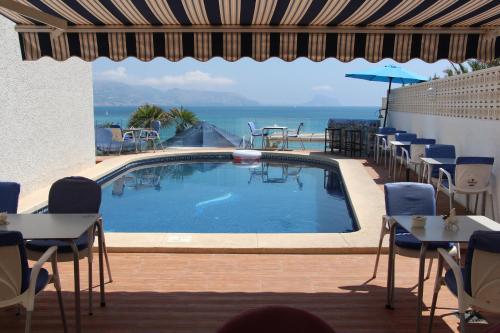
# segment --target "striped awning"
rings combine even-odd
[[[289,62],[302,56],[318,62],[331,57],[346,62],[356,58],[364,58],[371,62],[376,62],[384,58],[391,58],[399,62],[405,62],[416,57],[431,63],[444,58],[458,63],[473,57],[486,62],[500,56],[500,0],[0,0],[0,13],[17,23],[23,60],[35,60],[47,55],[60,61],[76,55],[88,62],[102,56],[118,61],[132,56],[147,62],[156,57],[163,57],[175,62],[188,56],[205,62],[213,57],[222,57],[231,62],[247,56],[261,62],[275,56]]]

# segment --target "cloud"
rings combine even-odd
[[[313,91],[324,92],[330,92],[334,91],[334,88],[332,86],[328,85],[316,85],[318,86],[313,86],[312,89]]]
[[[108,70],[102,72],[97,75],[97,79],[108,81],[126,81],[128,77],[127,72],[125,67],[117,67],[116,69],[112,69]]]
[[[147,86],[162,89],[174,88],[178,87],[183,88],[210,89],[215,89],[223,87],[227,87],[235,84],[235,81],[227,77],[217,76],[199,70],[189,71],[179,75],[169,75],[150,77],[134,77],[128,74],[125,67],[117,67],[116,69],[112,69],[101,72],[96,75],[96,80],[107,81],[120,82],[133,85]]]

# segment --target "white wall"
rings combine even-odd
[[[496,220],[500,221],[498,214],[500,205],[498,190],[500,187],[500,121],[496,120],[473,119],[430,115],[411,112],[398,112],[390,111],[388,120],[391,126],[403,130],[414,133],[423,138],[435,138],[439,144],[451,144],[455,145],[457,156],[491,156],[495,157],[493,186],[494,186],[494,199],[496,206],[495,213]],[[487,215],[491,217],[491,211],[487,208]]]
[[[39,188],[48,185],[58,179],[94,165],[95,161],[93,118],[93,100],[91,64],[75,58],[62,62],[46,58],[33,62],[22,62],[18,36],[12,23],[0,15],[0,179],[21,182],[22,195],[26,195]]]

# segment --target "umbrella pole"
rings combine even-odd
[[[392,80],[394,78],[390,78],[389,82],[389,86],[386,99],[386,110],[384,119],[383,128],[387,127],[386,126],[387,119],[389,110],[389,98],[391,90]]]

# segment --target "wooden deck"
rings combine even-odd
[[[83,315],[83,332],[122,333],[190,332],[209,333],[213,332],[231,317],[244,310],[261,306],[275,304],[287,305],[308,310],[324,319],[338,332],[353,333],[413,333],[415,321],[417,260],[397,257],[396,310],[385,310],[385,282],[387,257],[383,255],[378,278],[371,280],[374,255],[241,255],[219,254],[111,254],[114,282],[107,284],[107,308],[98,308],[98,293],[94,298],[96,307],[93,316]],[[54,290],[43,291],[37,299],[33,322],[33,332],[62,332]],[[457,320],[451,313],[457,303],[445,287],[440,294],[438,315],[433,332],[448,333],[457,331]],[[71,327],[73,329],[72,264],[60,264],[63,281],[65,303]],[[0,309],[0,332],[23,332],[24,316],[15,316],[15,309]],[[425,286],[425,304],[430,304],[433,281],[433,277]],[[488,325],[471,324],[469,332],[482,332]],[[87,298],[85,292],[82,298],[83,309],[86,310]],[[82,260],[82,278],[85,286],[85,266]],[[426,323],[428,311],[423,316]]]

